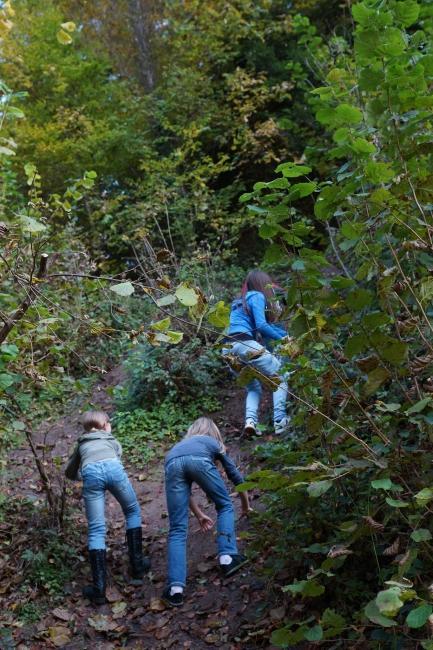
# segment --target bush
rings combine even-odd
[[[181,347],[154,347],[149,344],[141,344],[133,349],[125,363],[128,374],[126,382],[116,390],[116,402],[121,409],[130,410],[137,408],[159,405],[168,400],[184,404],[193,400],[197,401],[204,397],[210,397],[216,394],[216,388],[221,367],[217,352],[210,349],[203,350],[202,342],[198,339],[193,339]]]

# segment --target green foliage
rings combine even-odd
[[[153,406],[146,410],[138,408],[131,411],[116,411],[113,420],[116,435],[121,442],[127,460],[136,464],[141,467],[166,449],[167,445],[175,441],[181,432],[185,432],[190,424],[204,413],[215,411],[220,406],[216,398],[206,397],[186,405],[179,405],[169,398],[163,401],[157,406]]]
[[[210,349],[204,350],[200,339],[193,339],[179,347],[154,347],[148,344],[139,344],[131,350],[125,363],[127,377],[122,386],[116,389],[116,397],[119,408],[130,410],[139,407],[146,408],[150,405],[160,405],[171,400],[175,403],[182,404],[190,402],[215,395],[221,364],[218,353]]]
[[[29,548],[23,552],[22,557],[25,566],[26,576],[26,583],[31,586],[41,588],[51,595],[62,594],[66,582],[70,581],[74,573],[73,566],[73,561],[77,561],[76,551],[72,545],[59,539],[57,531],[53,530],[46,530],[44,543],[39,549],[35,551]]]
[[[253,474],[250,481],[266,492],[267,511],[258,517],[257,545],[271,552],[265,570],[276,580],[290,548],[289,568],[296,580],[281,589],[314,597],[319,586],[327,592],[327,604],[353,622],[366,619],[380,630],[357,633],[372,648],[376,643],[405,643],[405,622],[414,630],[423,626],[430,614],[427,577],[432,568],[428,545],[431,536],[430,489],[432,422],[430,376],[433,363],[430,276],[432,263],[430,218],[432,185],[432,102],[427,98],[433,72],[431,65],[433,34],[432,10],[429,4],[367,1],[353,5],[355,27],[353,48],[341,40],[331,64],[330,49],[304,21],[298,26],[316,61],[321,61],[320,86],[312,92],[310,103],[333,144],[326,150],[312,143],[306,151],[306,164],[280,163],[274,180],[256,183],[251,192],[241,197],[269,248],[264,259],[288,267],[286,316],[301,353],[288,359],[291,391],[301,399],[292,401],[293,421],[301,441],[261,448],[266,470],[274,472],[271,484]],[[290,620],[271,639],[283,648],[320,631],[298,630]],[[348,630],[337,635],[349,642]],[[408,613],[408,601],[416,603]]]

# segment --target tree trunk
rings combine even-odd
[[[154,32],[154,2],[151,0],[128,0],[129,14],[132,28],[137,48],[138,68],[139,79],[146,92],[151,92],[155,85],[155,68],[153,59],[152,44],[152,39]]]

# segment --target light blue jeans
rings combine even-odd
[[[218,555],[226,554],[231,555],[237,554],[237,549],[233,506],[230,496],[222,479],[214,463],[206,457],[194,456],[183,456],[170,460],[165,468],[165,485],[170,528],[168,539],[168,586],[185,586],[187,569],[186,548],[189,514],[189,503],[192,482],[197,483],[216,506],[217,514],[217,535]]]
[[[246,341],[235,341],[230,349],[224,349],[223,354],[231,354],[238,357],[243,364],[251,366],[255,368],[264,375],[269,376],[279,375],[281,381],[277,390],[273,391],[273,417],[274,423],[279,421],[286,417],[286,403],[288,391],[288,387],[286,379],[280,372],[282,364],[281,360],[275,355],[270,352],[262,345],[254,340]],[[258,413],[262,392],[262,386],[259,379],[253,379],[246,387],[247,396],[246,396],[245,419],[252,419],[256,424],[258,421]],[[258,352],[262,351],[262,355],[252,358],[248,356],[256,351]]]
[[[105,549],[105,536],[106,532],[105,517],[105,491],[107,490],[114,496],[121,506],[126,520],[126,529],[141,527],[141,513],[135,492],[120,461],[113,459],[87,464],[81,472],[83,483],[83,496],[88,524],[88,550]]]

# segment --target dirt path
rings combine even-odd
[[[86,548],[86,526],[81,504],[79,486],[72,487],[70,496],[75,506],[72,516],[80,546],[74,581],[65,586],[65,595],[50,612],[35,624],[16,627],[8,642],[0,645],[2,649],[35,650],[59,646],[71,650],[109,650],[120,647],[137,648],[189,648],[196,650],[213,646],[225,650],[271,647],[254,640],[260,622],[267,614],[265,583],[256,576],[251,564],[229,581],[222,580],[217,568],[214,532],[201,533],[195,520],[191,516],[188,552],[188,582],[185,605],[177,610],[166,608],[159,598],[165,583],[166,537],[168,523],[163,485],[162,464],[160,456],[145,467],[126,466],[142,507],[144,541],[152,563],[151,571],[140,587],[130,586],[128,579],[128,566],[122,515],[119,505],[110,495],[107,499],[108,603],[96,609],[81,597],[81,587],[90,579]],[[224,432],[230,453],[245,474],[249,472],[248,445],[243,450],[239,444],[240,412],[242,397],[238,391],[234,390],[226,396],[224,412],[231,414],[230,422],[224,422],[222,413],[213,415]],[[32,460],[26,448],[14,453],[12,460],[12,481],[8,487],[11,496],[20,493],[37,500],[42,498]],[[50,428],[49,434],[41,438],[54,454],[64,458],[76,435],[78,417],[65,417]],[[110,411],[111,399],[105,388],[119,381],[119,370],[108,374],[103,384],[95,389],[90,402]],[[196,494],[208,513],[213,515],[214,511],[197,489]],[[237,531],[241,534],[249,525],[245,520],[238,520]],[[7,592],[2,598],[4,605],[11,607]],[[239,497],[234,497],[236,508],[239,514]]]

